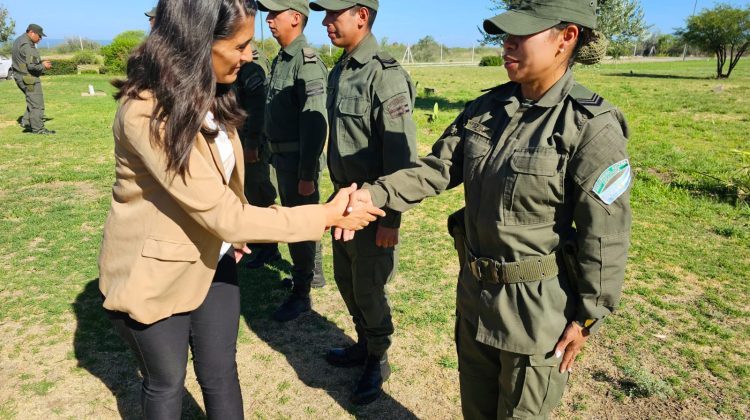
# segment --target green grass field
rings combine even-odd
[[[739,156],[731,150],[750,150],[750,66],[745,58],[729,80],[713,80],[714,61],[620,64],[576,69],[577,79],[623,109],[632,131],[629,149],[637,176],[632,196],[634,216],[631,254],[621,306],[586,347],[575,368],[563,403],[554,415],[559,418],[748,418],[750,407],[750,206],[712,176],[722,178],[739,166]],[[51,418],[138,418],[138,370],[100,311],[96,260],[114,176],[111,125],[116,106],[111,96],[80,97],[89,84],[109,94],[112,90],[104,76],[60,76],[44,78],[48,126],[59,134],[47,137],[23,134],[15,121],[25,108],[23,97],[13,82],[0,82],[0,387],[0,419]],[[324,239],[327,287],[313,292],[314,312],[281,327],[267,317],[286,295],[278,281],[289,268],[288,261],[256,272],[241,271],[242,303],[238,360],[247,418],[460,418],[457,365],[452,339],[455,279],[459,267],[444,225],[448,214],[463,205],[460,188],[423,203],[404,217],[399,275],[389,287],[397,332],[390,356],[394,370],[384,398],[366,408],[355,408],[346,401],[357,370],[335,370],[321,359],[328,346],[346,344],[354,331],[332,279],[329,238]],[[410,71],[421,88],[435,88],[435,95],[418,98],[417,117],[421,155],[478,90],[507,81],[501,68],[421,68]],[[200,391],[189,368],[184,406],[187,418],[203,418]],[[436,101],[441,109],[436,122],[426,122]],[[332,189],[324,174],[324,195]]]

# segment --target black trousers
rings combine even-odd
[[[189,347],[192,351],[195,372],[202,391],[207,415],[211,419],[243,419],[242,399],[235,357],[240,308],[240,298],[236,264],[228,253],[219,263],[207,296],[201,306],[189,313],[176,314],[168,318],[149,325],[140,324],[121,312],[107,311],[114,328],[136,355],[143,378],[141,400],[144,417],[148,419],[180,419]]]

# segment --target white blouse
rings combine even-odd
[[[206,126],[210,129],[214,130],[218,127],[219,132],[214,141],[217,146],[222,162],[226,179],[230,179],[236,164],[236,158],[234,154],[232,145],[227,133],[225,126],[217,126],[213,114],[209,111],[206,116],[205,119]],[[229,243],[223,242],[219,256],[219,260],[232,249],[232,245]]]

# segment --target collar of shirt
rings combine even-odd
[[[572,70],[568,69],[564,75],[533,105],[538,107],[549,108],[553,107],[562,102],[569,93],[575,83]],[[497,98],[501,103],[505,104],[505,109],[508,115],[513,115],[519,108],[522,102],[522,97],[520,88],[520,84],[513,83],[512,90],[506,94],[501,95]]]
[[[563,76],[536,102],[535,106],[538,106],[548,108],[554,107],[565,99],[574,85],[573,71],[569,68]]]
[[[281,50],[282,53],[291,58],[297,55],[301,52],[303,47],[307,45],[307,41],[304,34],[301,34],[290,43],[287,47]]]
[[[378,50],[379,46],[377,40],[373,34],[369,33],[355,48],[346,58],[350,57],[354,60],[360,64],[365,64],[370,61]]]

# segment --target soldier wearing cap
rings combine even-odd
[[[153,7],[151,10],[144,13],[148,18],[151,29],[153,29],[154,24],[156,15],[157,7]]]
[[[458,352],[462,408],[465,419],[545,418],[561,399],[576,357],[589,337],[615,309],[620,298],[629,243],[631,219],[629,202],[632,174],[626,147],[628,131],[624,117],[616,107],[575,81],[571,67],[574,62],[596,63],[606,50],[596,29],[596,0],[531,0],[518,2],[515,7],[484,22],[485,32],[504,36],[504,66],[511,81],[491,89],[468,104],[416,167],[384,177],[352,194],[350,206],[367,203],[404,211],[430,196],[464,183],[465,208],[449,217],[449,230],[454,239],[461,265],[457,290],[456,346]]]
[[[259,0],[259,10],[268,11],[267,22],[274,37],[282,48],[272,63],[265,110],[264,132],[276,177],[281,204],[288,207],[319,203],[318,182],[323,161],[322,154],[327,134],[327,115],[325,105],[326,97],[327,69],[303,34],[309,15],[308,0]],[[322,286],[325,281],[323,276],[320,242],[303,242],[288,245],[292,261],[292,290],[290,296],[272,315],[273,319],[283,322],[295,319],[302,313],[311,310],[310,289],[312,285]]]
[[[14,73],[14,78],[18,87],[25,94],[27,107],[25,112],[20,122],[24,129],[35,134],[54,134],[55,132],[44,127],[44,99],[40,77],[45,71],[51,68],[51,62],[46,60],[42,61],[36,46],[45,35],[42,27],[36,24],[30,24],[27,28],[26,32],[15,40],[12,49],[12,66]]]
[[[312,9],[327,12],[323,23],[333,44],[344,49],[345,53],[329,75],[328,107],[330,128],[328,152],[328,164],[331,178],[336,188],[356,182],[360,184],[417,164],[416,129],[412,116],[416,91],[409,76],[392,56],[380,50],[376,39],[371,32],[378,8],[378,0],[319,0],[309,4]],[[395,274],[397,266],[397,247],[401,212],[390,210],[386,216],[357,234],[352,242],[333,241],[334,276],[340,292],[354,321],[358,337],[357,343],[349,347],[331,349],[325,357],[330,364],[341,367],[364,366],[364,371],[351,397],[354,404],[367,404],[378,398],[390,372],[386,352],[390,345],[394,327],[385,289],[386,284]]]
[[[245,165],[245,195],[251,205],[262,207],[268,207],[274,204],[277,196],[275,178],[271,173],[270,157],[265,139],[263,135],[265,106],[270,68],[270,62],[257,48],[253,46],[253,60],[242,65],[238,74],[235,85],[238,101],[247,114],[244,125],[237,130],[243,146]],[[265,264],[280,260],[281,256],[277,243],[257,243],[248,245],[252,250],[247,266],[252,269],[261,267]]]

